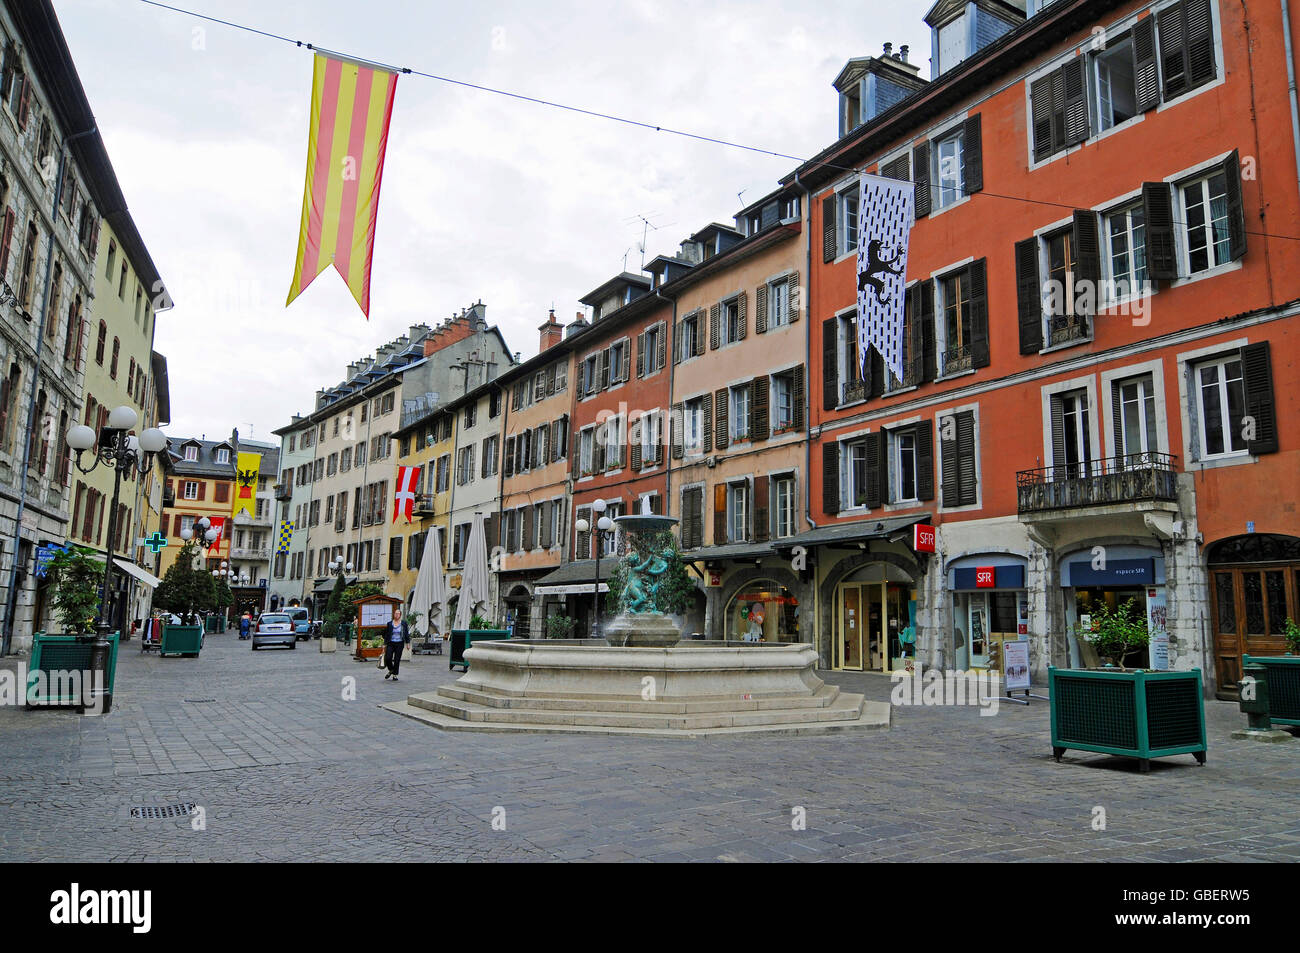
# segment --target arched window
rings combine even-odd
[[[799,642],[799,602],[789,589],[774,580],[761,578],[744,586],[732,598],[724,615],[723,626],[723,639],[738,641]]]
[[[110,239],[106,265],[105,278],[111,280],[113,276],[113,272],[116,256],[116,240]]]
[[[97,365],[102,366],[104,362],[107,339],[107,326],[105,320],[99,321],[95,360]]]
[[[110,370],[110,378],[116,381],[118,368],[120,349],[120,339],[115,337],[113,343]]]

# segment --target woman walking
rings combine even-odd
[[[385,642],[385,656],[386,680],[391,677],[394,681],[398,681],[398,676],[402,655],[409,636],[400,607],[394,607],[392,620],[386,625]]]

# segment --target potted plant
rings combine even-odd
[[[1300,725],[1300,626],[1294,619],[1288,618],[1284,624],[1284,637],[1288,650],[1285,654],[1274,656],[1243,656],[1243,666],[1262,666],[1267,687],[1268,713],[1271,723],[1275,725]]]
[[[215,605],[219,598],[211,573],[194,565],[198,555],[198,545],[191,540],[182,547],[174,564],[169,568],[155,591],[154,605],[188,620],[195,619],[196,608]],[[200,619],[200,624],[169,625],[164,623],[159,655],[178,654],[197,656],[201,648],[204,627]]]
[[[1084,637],[1095,649],[1103,666],[1110,665],[1124,668],[1129,658],[1149,646],[1149,634],[1145,619],[1139,614],[1136,599],[1131,598],[1113,609],[1104,603],[1097,605],[1091,614],[1090,626],[1083,633]]]
[[[546,629],[546,638],[551,639],[572,639],[576,627],[577,621],[571,617],[558,615],[554,615],[547,618]]]
[[[99,588],[103,580],[104,565],[88,548],[70,546],[54,555],[47,567],[47,578],[54,590],[53,603],[55,615],[64,632],[60,633],[35,632],[29,664],[26,702],[28,707],[37,704],[65,704],[84,705],[86,701],[78,688],[68,684],[69,694],[52,695],[51,688],[67,681],[48,678],[51,670],[90,672],[96,619],[99,608]],[[112,633],[107,637],[110,646],[103,690],[111,699],[116,665],[119,633]],[[80,684],[88,684],[84,675]]]
[[[1287,655],[1300,655],[1300,624],[1291,618],[1286,618],[1284,625],[1284,638],[1288,647]]]

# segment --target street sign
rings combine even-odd
[[[916,524],[913,528],[913,551],[933,553],[936,551],[936,532],[934,526],[927,524]]]

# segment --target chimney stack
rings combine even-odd
[[[564,332],[562,325],[556,319],[553,308],[549,313],[547,321],[539,327],[540,337],[539,353],[544,351],[563,340]]]
[[[908,62],[908,58],[909,46],[905,44],[900,46],[899,58],[901,62],[906,63]]]
[[[884,57],[889,58],[892,56],[892,49],[893,45],[890,41],[883,44]]]

